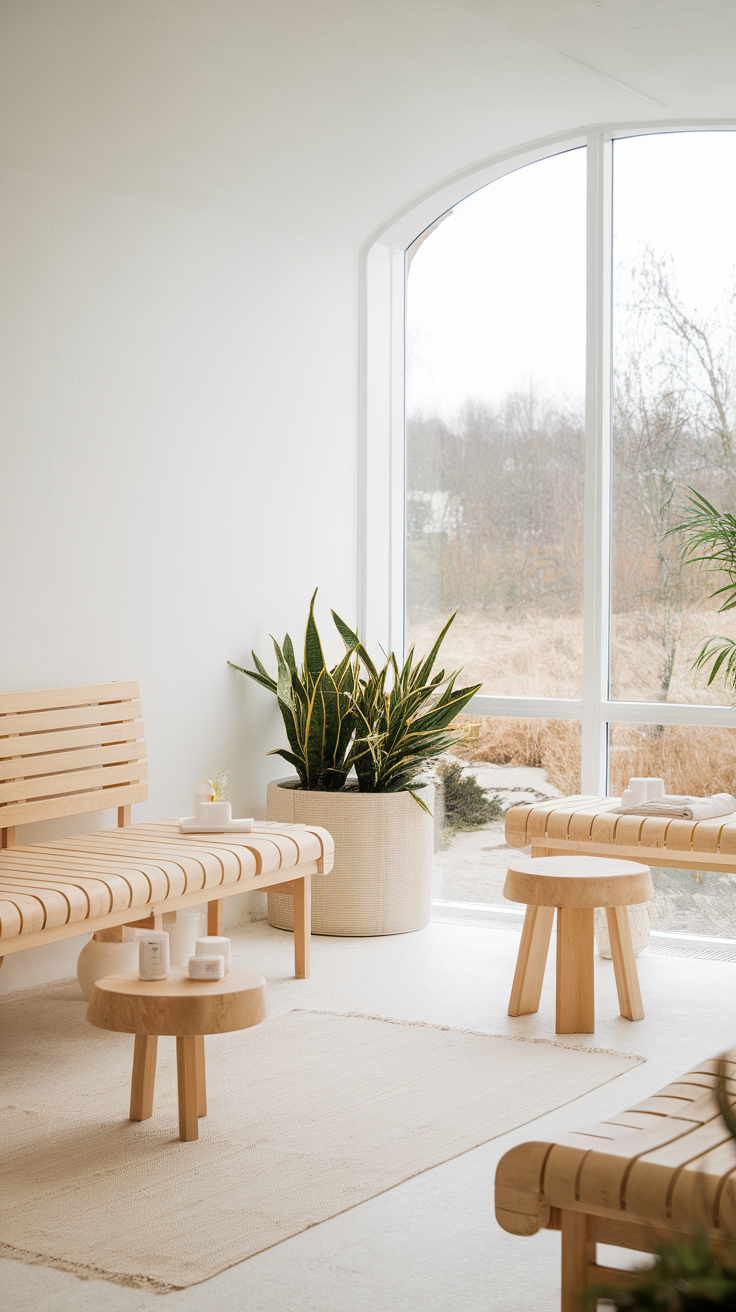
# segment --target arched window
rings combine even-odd
[[[736,791],[736,722],[730,693],[691,668],[697,645],[711,632],[736,638],[736,620],[716,614],[707,577],[683,561],[669,530],[681,515],[690,485],[721,509],[734,508],[736,469],[736,132],[721,129],[656,131],[596,132],[490,165],[472,180],[459,179],[400,219],[369,249],[367,261],[364,624],[372,638],[423,645],[454,609],[459,614],[446,644],[445,663],[483,684],[470,709],[477,771],[497,780],[503,804],[526,791],[618,792],[632,774],[662,775],[671,792]],[[736,894],[732,910],[719,903],[710,932],[736,931]],[[497,902],[500,889],[491,881],[469,900]],[[689,928],[709,933],[689,908]]]

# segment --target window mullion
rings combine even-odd
[[[611,187],[611,144],[600,131],[589,134],[587,145],[588,190],[587,195],[587,303],[585,451],[583,670],[583,699],[581,785],[583,793],[604,794],[607,787],[607,725],[601,708],[608,695],[608,664],[610,597],[610,389]]]

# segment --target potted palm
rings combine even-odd
[[[433,786],[422,779],[429,762],[456,742],[464,732],[449,726],[480,686],[455,688],[458,673],[433,672],[440,647],[454,616],[448,621],[426,658],[417,659],[413,647],[401,665],[392,652],[379,669],[354,631],[332,611],[333,619],[347,651],[337,666],[328,669],[314,616],[314,593],[306,625],[303,664],[297,667],[293,644],[288,634],[281,645],[274,641],[278,672],[274,679],[253,652],[254,671],[233,665],[277,697],[289,745],[273,751],[294,767],[296,775],[270,783],[267,803],[269,819],[323,825],[334,837],[336,854],[333,872],[313,888],[312,921],[314,933],[354,936],[400,933],[425,927],[430,916],[433,843]],[[283,894],[269,893],[269,922],[279,928],[293,928],[293,899]]]

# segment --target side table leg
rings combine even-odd
[[[565,908],[558,908],[557,923],[556,1006],[556,1033],[594,1033],[594,910],[590,908]]]
[[[149,1118],[152,1114],[157,1053],[157,1035],[136,1034],[135,1038],[130,1103],[130,1120],[142,1121]]]
[[[196,1048],[197,1078],[197,1109],[198,1117],[203,1117],[207,1115],[206,1081],[204,1036],[196,1036],[194,1040]]]
[[[293,897],[295,971],[295,978],[308,978],[310,973],[311,915],[311,875],[307,875],[293,881],[294,892]]]
[[[198,1140],[198,1085],[197,1038],[193,1036],[176,1036],[179,1122],[180,1139],[185,1141]]]
[[[606,909],[608,929],[621,1015],[633,1021],[644,1019],[644,1014],[627,908],[623,905]]]

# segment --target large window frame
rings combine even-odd
[[[407,248],[449,208],[494,180],[546,157],[582,146],[587,146],[586,355],[583,623],[583,678],[580,699],[476,696],[467,709],[477,715],[581,720],[582,726],[581,786],[583,794],[606,794],[608,777],[608,724],[620,723],[734,727],[736,716],[730,707],[610,700],[609,693],[611,430],[612,143],[616,138],[667,132],[736,130],[736,121],[689,122],[600,125],[576,135],[554,137],[496,157],[448,180],[405,209],[367,242],[362,254],[361,392],[360,624],[369,644],[403,651],[405,600],[405,341]]]

